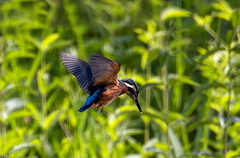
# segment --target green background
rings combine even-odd
[[[23,157],[63,158],[67,157],[84,158],[163,158],[222,157],[227,158],[240,157],[240,76],[239,72],[240,64],[240,0],[234,0],[119,0],[0,0],[0,133],[0,157],[8,158]],[[92,53],[98,53],[122,64],[118,79],[133,78],[139,86],[140,90],[139,98],[143,111],[142,116],[133,101],[127,95],[123,95],[106,107],[104,113],[99,113],[94,108],[81,113],[77,111],[88,97],[79,87],[74,77],[68,73],[60,61],[59,54],[63,50],[89,62]]]

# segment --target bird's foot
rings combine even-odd
[[[104,107],[101,107],[100,113],[102,113],[104,109]],[[100,106],[98,106],[97,108],[96,106],[96,111],[99,111]]]
[[[102,113],[104,109],[104,108],[103,106],[100,112]]]

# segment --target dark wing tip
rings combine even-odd
[[[74,56],[69,53],[62,51],[60,52],[59,53],[61,58],[64,57],[76,57]]]
[[[60,54],[60,60],[62,63],[64,59],[71,58],[71,57],[76,58],[74,56],[70,54],[63,51],[62,51],[58,54]]]
[[[67,55],[69,53],[67,53],[63,51],[61,51],[60,53],[59,51],[60,57],[63,57]]]

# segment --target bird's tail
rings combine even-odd
[[[101,95],[101,93],[105,91],[105,89],[103,88],[101,88],[96,91],[95,92],[92,96],[89,96],[84,104],[84,105],[77,111],[82,112],[86,110],[92,106],[92,104],[97,103]]]

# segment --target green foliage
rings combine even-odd
[[[1,0],[0,5],[0,127],[0,157],[101,157],[105,158],[114,157],[140,157],[147,158],[156,157],[160,158],[169,157],[221,157],[228,158],[240,156],[240,89],[239,85],[240,51],[240,4],[238,0],[226,1],[222,0],[210,1],[191,1],[137,0],[133,1],[121,0],[84,0],[80,1],[68,0],[40,0],[36,1],[28,0]],[[80,88],[72,75],[68,73],[58,60],[60,51],[65,51],[88,61],[91,53],[96,52],[121,63],[119,78],[133,78],[141,88],[139,97],[143,110],[142,116],[138,111],[133,101],[126,96],[121,96],[108,106],[102,114],[92,109],[80,114],[77,109],[83,104],[87,96]]]

